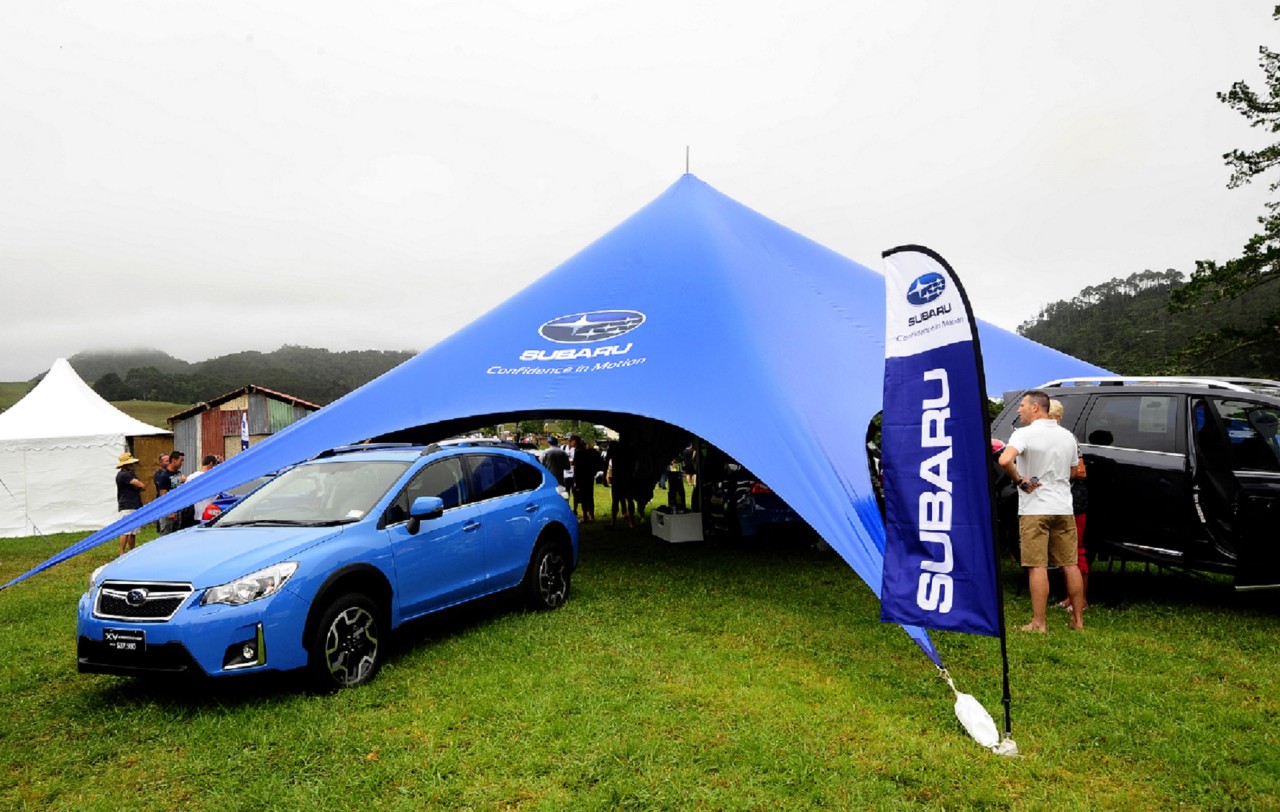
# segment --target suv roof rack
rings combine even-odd
[[[1265,383],[1260,379],[1220,378],[1197,376],[1094,376],[1056,379],[1045,383],[1038,388],[1062,387],[1082,385],[1115,386],[1164,386],[1168,385],[1197,386],[1213,389],[1222,389],[1234,391],[1253,392],[1254,390],[1243,382],[1248,381],[1260,384]],[[1279,389],[1280,383],[1266,381]]]
[[[389,442],[385,443],[372,443],[354,444],[336,447],[321,452],[312,459],[319,459],[331,457],[342,454],[379,449],[401,449],[414,447],[414,444],[405,442]]]
[[[446,448],[473,447],[496,447],[514,450],[521,450],[514,442],[495,438],[463,438],[461,439],[447,439],[429,444],[422,451],[423,455],[434,453]]]

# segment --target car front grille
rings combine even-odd
[[[171,618],[193,591],[191,584],[185,583],[107,581],[99,591],[93,615],[100,618],[133,621],[165,622]]]

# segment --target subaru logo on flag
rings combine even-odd
[[[614,339],[635,329],[645,322],[645,315],[635,311],[619,310],[594,311],[564,316],[548,321],[539,327],[539,334],[548,340],[558,343],[591,343]]]
[[[917,306],[922,306],[940,297],[946,288],[946,280],[940,273],[932,272],[923,275],[914,280],[908,289],[906,296],[908,303]]]

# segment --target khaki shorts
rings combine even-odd
[[[1077,565],[1077,537],[1074,517],[1070,515],[1023,515],[1019,517],[1021,566],[1026,567],[1065,567]]]

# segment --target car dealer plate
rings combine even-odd
[[[129,629],[114,629],[106,628],[103,632],[103,640],[108,649],[123,654],[141,654],[145,652],[146,646],[145,631]]]

